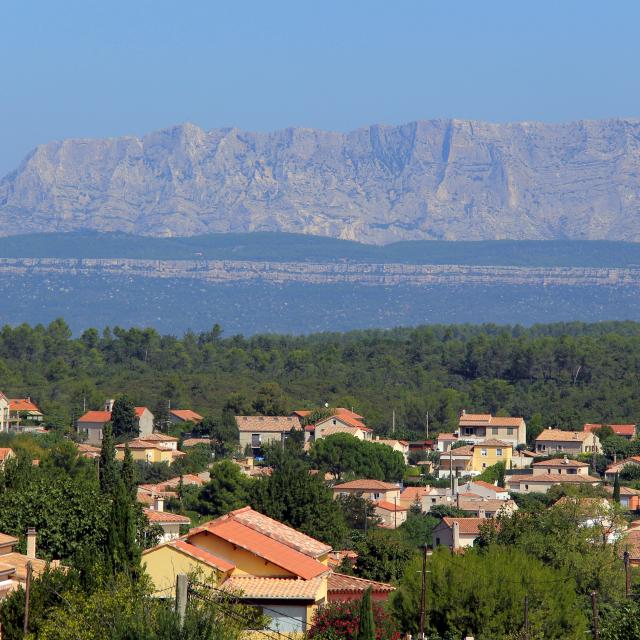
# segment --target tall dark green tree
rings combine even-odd
[[[106,424],[103,430],[103,437],[101,447],[101,452],[99,462],[99,467],[100,489],[104,496],[112,496],[115,492],[117,481],[117,471],[115,459],[115,444],[111,424]]]
[[[153,411],[154,419],[154,428],[155,430],[166,434],[171,423],[169,410],[167,401],[162,399],[161,399],[155,407]]]
[[[131,499],[135,501],[137,491],[135,462],[128,444],[125,444],[124,457],[122,467],[122,479],[126,490]]]
[[[371,587],[368,587],[364,593],[362,599],[360,609],[359,627],[357,636],[357,640],[375,640],[376,634],[375,624],[373,614],[371,596]]]
[[[613,489],[613,500],[618,503],[620,503],[620,485],[619,474],[617,471],[615,474]]]
[[[134,505],[123,481],[119,479],[111,505],[111,515],[108,525],[107,538],[105,548],[106,564],[114,576],[121,573],[135,579],[140,575],[140,565],[141,551],[136,539],[137,523]]]
[[[132,401],[125,395],[124,395],[115,400],[111,415],[111,420],[114,438],[131,437],[137,437],[139,434],[139,427],[135,412],[135,407]]]

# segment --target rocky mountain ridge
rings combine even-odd
[[[229,128],[206,132],[190,123],[143,136],[95,140],[68,140],[41,145],[32,152],[16,171],[0,180],[0,235],[77,230],[117,231],[156,236],[184,236],[215,232],[288,231],[376,243],[420,239],[603,239],[640,241],[640,120],[616,119],[558,124],[533,123],[495,124],[458,120],[421,121],[399,126],[376,125],[347,133],[295,128],[271,133],[252,133]]]

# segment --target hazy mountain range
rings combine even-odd
[[[160,236],[185,236],[215,232],[283,231],[321,235],[372,243],[420,239],[476,240],[483,239],[579,239],[640,240],[640,120],[615,119],[561,124],[534,123],[496,124],[457,120],[420,121],[400,126],[373,126],[347,133],[295,128],[271,133],[253,133],[227,128],[208,132],[189,124],[138,137],[55,141],[36,148],[15,171],[0,181],[0,235],[35,232],[90,230]]]

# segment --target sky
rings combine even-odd
[[[558,121],[640,116],[640,37],[640,3],[635,0],[608,2],[585,0],[296,0],[217,1],[183,0],[1,0],[0,5],[0,176],[16,168],[35,145],[62,138],[137,135],[188,121],[207,129],[232,126],[261,131],[300,126],[346,131],[374,123],[397,124],[422,119],[456,117],[498,122],[522,120]]]

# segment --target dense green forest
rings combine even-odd
[[[640,412],[640,324],[630,322],[589,324],[577,323],[516,327],[457,325],[300,336],[270,335],[224,337],[219,326],[201,334],[187,333],[181,338],[159,335],[154,329],[91,329],[74,339],[65,321],[57,320],[49,325],[4,327],[0,331],[0,388],[8,397],[31,396],[42,408],[50,424],[65,428],[86,408],[99,408],[106,398],[126,392],[136,403],[155,408],[170,402],[172,407],[189,407],[215,419],[225,408],[240,412],[282,412],[297,408],[328,405],[352,407],[365,416],[378,433],[390,432],[392,411],[396,413],[396,433],[408,437],[424,436],[429,415],[430,434],[455,427],[460,409],[523,415],[535,430],[547,425],[579,430],[584,422],[636,421]]]

